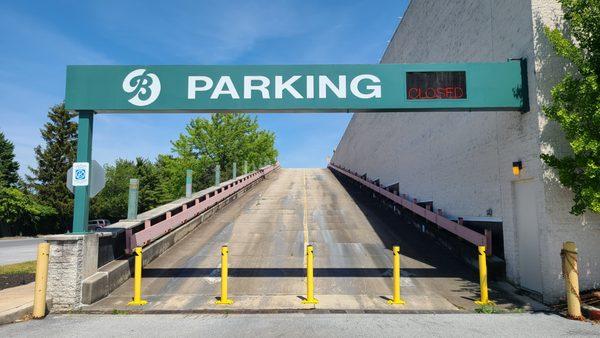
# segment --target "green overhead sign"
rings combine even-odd
[[[229,112],[330,111],[412,111],[435,110],[522,110],[527,109],[526,81],[524,77],[523,62],[509,61],[502,63],[334,65],[177,66],[68,66],[65,104],[68,110],[93,110],[99,112]]]

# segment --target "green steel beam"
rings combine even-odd
[[[78,136],[77,153],[76,162],[86,162],[91,164],[92,158],[93,115],[95,111],[89,110],[78,111],[79,116],[78,129]],[[74,196],[73,229],[72,228],[73,233],[79,234],[88,232],[87,226],[89,219],[89,206],[90,202],[89,191],[89,185],[87,186],[74,186]],[[90,169],[89,180],[91,183],[91,171]]]
[[[137,218],[138,212],[139,190],[139,180],[134,178],[130,179],[129,187],[128,202],[128,208],[127,219],[133,220]]]
[[[192,193],[192,176],[193,172],[191,169],[187,169],[186,172],[186,197],[191,197]]]
[[[376,112],[451,110],[526,110],[527,99],[526,84],[522,76],[526,64],[520,60],[510,60],[506,62],[485,63],[395,64],[329,65],[276,65],[196,66],[192,65],[174,66],[155,65],[135,66],[68,66],[65,105],[70,110],[94,110],[98,112],[219,112],[224,111],[241,112],[313,111],[342,112],[353,111]],[[448,80],[431,80],[425,88],[414,83],[424,84],[424,79],[413,83],[412,79],[433,72]],[[449,80],[449,72],[460,73],[461,80]],[[466,85],[463,90],[459,83]]]

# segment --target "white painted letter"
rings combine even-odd
[[[195,99],[196,97],[196,92],[201,91],[206,91],[213,87],[213,82],[211,78],[206,76],[189,76],[188,79],[188,99]],[[199,87],[197,85],[198,80],[199,81],[205,82],[203,83],[205,84]]]
[[[302,98],[301,94],[293,87],[293,83],[298,80],[302,76],[295,75],[283,83],[283,76],[275,76],[275,99],[282,99],[283,95],[283,90],[287,90],[294,98],[298,99]]]
[[[314,77],[313,75],[310,75],[306,76],[306,98],[309,99],[313,99],[314,97]]]
[[[327,88],[331,89],[332,92],[339,98],[346,98],[346,75],[339,75],[338,83],[337,87],[327,76],[319,75],[319,98],[326,98],[327,92]]]
[[[220,95],[230,95],[234,99],[240,99],[239,95],[231,79],[229,76],[221,76],[213,92],[210,97],[212,99],[218,99]],[[226,87],[226,89],[223,88]]]
[[[381,82],[379,78],[373,75],[369,74],[362,74],[352,79],[350,86],[351,91],[356,97],[364,99],[373,98],[381,98],[381,85],[367,85],[366,89],[370,91],[369,93],[361,93],[358,87],[360,81],[365,80],[370,80],[374,83],[378,84]]]
[[[261,92],[263,99],[269,99],[270,97],[269,92],[267,88],[270,84],[270,80],[264,76],[244,76],[244,99],[251,99],[253,90],[257,90]],[[254,85],[252,84],[253,81],[260,81],[262,84]]]

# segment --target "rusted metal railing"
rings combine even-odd
[[[180,204],[176,204],[166,210],[158,213],[154,213],[151,218],[137,220],[143,225],[143,229],[136,231],[135,227],[130,227],[125,230],[126,234],[126,253],[130,254],[134,248],[145,246],[193,219],[246,187],[264,177],[271,172],[279,167],[279,163],[261,168],[256,171],[229,181],[223,183],[218,186],[208,189],[202,194],[191,199],[183,199]]]
[[[430,207],[424,207],[418,204],[416,200],[411,201],[399,192],[394,193],[381,186],[370,181],[365,177],[335,164],[329,163],[328,167],[332,170],[341,174],[359,183],[382,196],[413,212],[415,214],[422,217],[428,221],[435,224],[449,232],[477,246],[485,246],[487,255],[491,255],[492,249],[492,238],[491,231],[487,230],[482,234],[463,225],[453,221],[445,217],[439,212],[433,212]]]

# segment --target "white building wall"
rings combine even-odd
[[[399,182],[401,191],[421,200],[432,200],[449,214],[463,216],[484,216],[491,207],[494,216],[503,218],[507,278],[519,284],[517,237],[513,217],[513,182],[518,179],[531,179],[536,189],[536,203],[542,262],[544,299],[552,303],[562,294],[559,248],[563,240],[573,240],[581,247],[582,288],[592,288],[600,279],[600,270],[597,265],[600,257],[600,240],[600,219],[596,214],[578,218],[568,215],[572,196],[557,184],[555,179],[539,159],[541,142],[549,142],[563,151],[568,148],[556,126],[547,125],[538,106],[538,97],[544,103],[553,84],[561,77],[562,62],[551,56],[551,49],[541,34],[540,25],[556,22],[560,16],[560,8],[553,0],[454,0],[448,1],[412,0],[382,59],[381,63],[492,62],[505,61],[509,58],[528,58],[529,88],[532,109],[529,113],[507,112],[355,113],[331,161],[380,180],[387,185]],[[523,160],[525,169],[519,178],[512,176],[512,161]]]
[[[578,245],[579,257],[580,287],[584,289],[593,289],[600,288],[600,214],[587,213],[581,216],[574,216],[568,212],[572,205],[573,194],[568,190],[562,187],[555,172],[544,165],[540,174],[540,179],[544,184],[544,204],[542,224],[540,228],[540,237],[542,241],[542,270],[545,274],[544,285],[544,292],[551,295],[563,293],[564,283],[561,277],[561,259],[555,254],[561,250],[563,241],[573,241]],[[558,2],[545,0],[532,0],[534,43],[536,54],[537,103],[542,106],[549,103],[551,98],[550,90],[563,77],[564,69],[570,67],[560,58],[556,57],[543,32],[543,26],[557,27],[562,28],[562,13]],[[554,153],[560,156],[570,154],[570,148],[557,124],[549,121],[544,115],[540,114],[539,124],[540,136],[540,148],[542,153]]]

